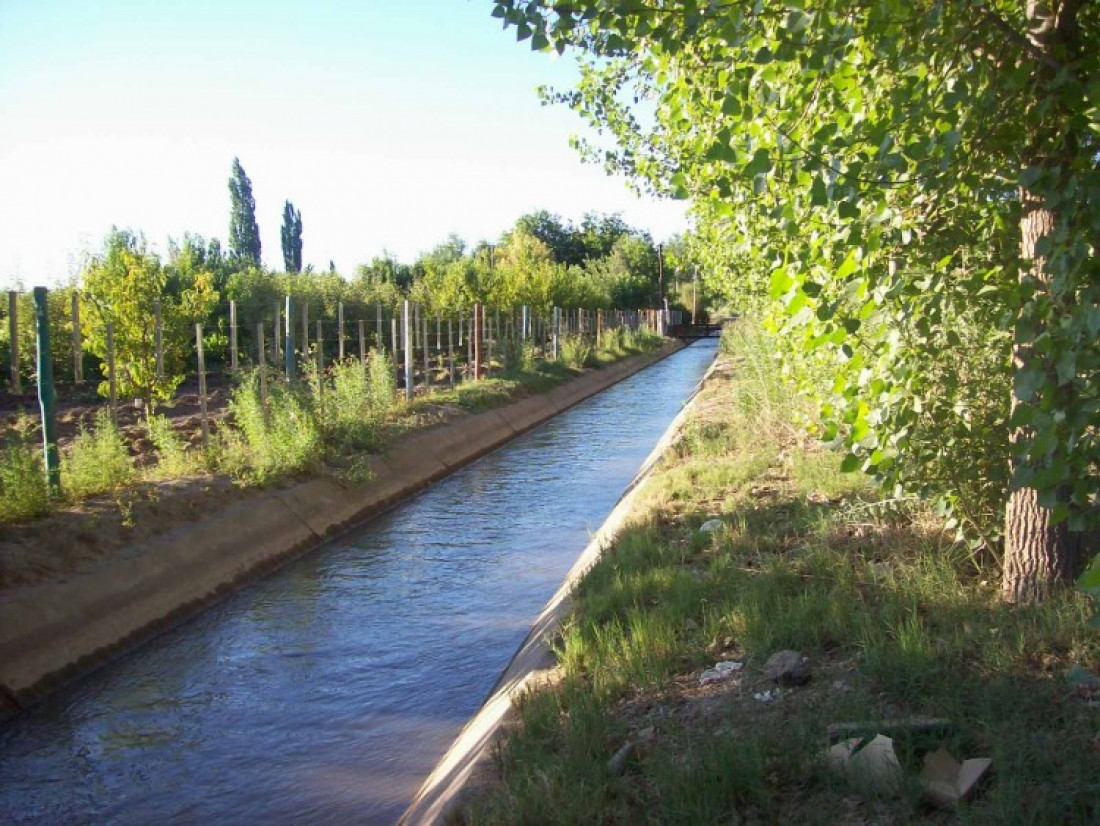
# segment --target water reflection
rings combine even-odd
[[[0,820],[7,822],[124,823],[175,822],[393,822],[462,725],[484,698],[537,614],[713,357],[713,345],[698,344],[574,409],[546,426],[460,472],[352,535],[276,573],[37,708],[0,731]]]

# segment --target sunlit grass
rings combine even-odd
[[[953,818],[924,808],[914,776],[920,762],[918,746],[902,738],[897,747],[911,774],[901,797],[887,803],[852,789],[823,766],[828,724],[929,714],[952,720],[946,744],[958,757],[991,756],[996,771],[958,819],[975,823],[1087,823],[1100,819],[1100,757],[1096,712],[1075,698],[1063,675],[1073,664],[1090,665],[1098,650],[1084,597],[1067,590],[1041,606],[1009,607],[996,601],[995,570],[980,568],[936,519],[912,502],[883,501],[865,477],[839,472],[839,456],[804,437],[798,424],[807,411],[783,392],[762,340],[742,328],[732,340],[737,369],[716,379],[697,405],[697,412],[644,495],[644,515],[626,530],[574,591],[575,611],[556,642],[562,682],[522,702],[519,728],[499,750],[500,786],[468,807],[465,816],[473,823],[539,822],[537,812],[554,812],[554,823],[715,823],[754,817],[762,822],[877,822],[889,811],[889,822],[952,822]],[[753,700],[763,662],[781,648],[799,650],[811,659],[815,678],[769,705]],[[721,657],[745,662],[744,683],[712,694],[699,690],[698,673]],[[608,772],[607,761],[627,739],[637,744],[629,769],[622,777]],[[705,534],[698,527],[716,517],[720,529]]]

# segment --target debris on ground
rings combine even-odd
[[[928,800],[935,805],[947,809],[957,809],[959,804],[973,791],[993,762],[988,758],[975,758],[958,762],[945,748],[941,747],[934,752],[927,753],[924,758],[924,768],[920,775],[920,781]]]
[[[850,738],[829,747],[827,755],[830,764],[837,773],[843,776],[856,788],[878,794],[895,794],[900,790],[903,778],[902,770],[893,746],[893,740],[885,735],[879,734],[869,741],[858,737]]]
[[[886,721],[834,724],[829,727],[829,745],[826,754],[830,766],[856,788],[870,794],[894,795],[900,792],[904,784],[905,774],[894,748],[894,739],[881,732],[888,730],[900,735],[943,734],[951,724],[943,718],[920,717]],[[990,758],[972,758],[960,762],[941,744],[935,750],[925,750],[922,770],[917,778],[928,801],[939,808],[954,810],[971,794],[992,764]]]
[[[712,518],[703,523],[698,530],[703,533],[713,533],[721,529],[724,523],[718,518]]]
[[[732,674],[739,672],[743,667],[743,663],[738,661],[722,661],[716,663],[714,667],[703,671],[699,679],[700,684],[703,685],[724,680]]]
[[[624,774],[627,762],[634,751],[635,745],[632,741],[628,741],[614,754],[608,762],[607,766],[608,772],[614,776],[620,776]]]

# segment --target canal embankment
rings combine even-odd
[[[229,504],[116,553],[95,567],[47,582],[11,589],[0,595],[0,689],[10,713],[200,611],[274,567],[323,544],[526,431],[682,348],[674,341],[658,350],[591,371],[547,392],[499,408],[465,416],[438,427],[405,435],[383,454],[369,457],[369,481],[359,485],[327,477],[315,478],[279,489],[237,494]]]
[[[459,814],[465,800],[492,781],[492,750],[500,746],[502,737],[519,722],[515,707],[524,694],[554,680],[556,661],[552,646],[560,637],[562,624],[568,619],[573,607],[570,595],[623,530],[640,511],[639,502],[653,473],[664,455],[679,438],[685,423],[690,420],[698,394],[715,368],[716,362],[709,369],[660,438],[607,518],[594,533],[556,591],[540,613],[527,636],[504,670],[478,713],[470,720],[424,783],[400,821],[403,826],[422,826],[445,822]]]
[[[534,637],[540,656],[526,664],[523,651],[492,701],[470,725],[405,817],[409,824],[820,822],[839,823],[1094,823],[1098,818],[1096,704],[1100,692],[1087,596],[1065,588],[1041,605],[1008,606],[996,599],[997,561],[978,557],[920,501],[883,494],[865,475],[841,472],[841,454],[806,433],[813,412],[783,379],[767,338],[745,325],[734,331],[668,448],[625,506],[630,516],[607,526],[613,538],[592,550],[597,558]],[[964,778],[961,761],[982,771]]]

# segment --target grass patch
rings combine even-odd
[[[730,369],[719,370],[698,402],[691,421],[647,490],[643,513],[575,590],[575,609],[557,644],[561,681],[520,703],[520,724],[498,750],[499,785],[469,804],[462,817],[473,823],[539,822],[539,811],[560,823],[708,823],[740,821],[816,823],[1088,823],[1100,820],[1100,720],[1064,677],[1073,665],[1093,666],[1097,651],[1085,597],[1068,590],[1041,606],[1009,607],[996,601],[997,571],[981,569],[936,519],[912,503],[883,503],[864,477],[839,473],[839,456],[801,436],[805,410],[783,389],[764,341],[742,326],[733,336]],[[919,715],[947,716],[953,723],[945,744],[957,757],[993,757],[994,773],[957,816],[928,808],[912,781],[894,799],[861,794],[829,771],[823,759],[828,724]],[[753,695],[773,686],[759,671],[770,654],[792,648],[809,657],[814,678],[766,703]],[[700,685],[699,674],[717,660],[743,661],[744,670],[719,683]],[[636,747],[623,775],[608,771],[608,760],[628,740]],[[919,769],[921,750],[901,737],[897,746],[906,768]],[[713,517],[722,521],[718,531],[703,533],[699,526]]]

